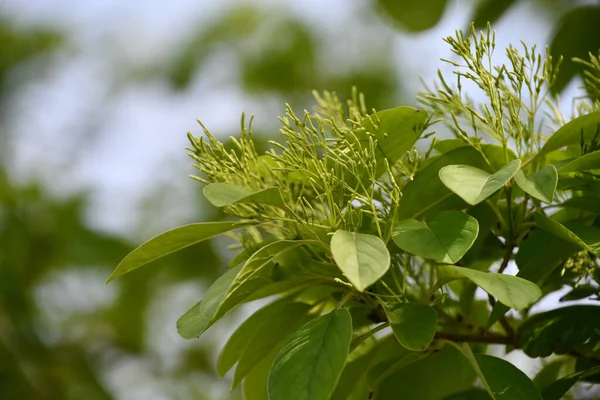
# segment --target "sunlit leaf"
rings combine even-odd
[[[400,344],[408,350],[417,351],[424,351],[429,345],[433,339],[437,328],[437,312],[431,307],[421,303],[403,303],[387,312],[388,320],[392,329]]]
[[[450,210],[438,214],[424,221],[419,221],[412,219],[399,221],[394,228],[392,235],[394,242],[402,249],[410,253],[442,263],[453,264],[460,260],[473,244],[478,234],[478,223],[476,219],[460,211]]]
[[[215,313],[214,320],[216,321],[232,309],[243,302],[256,299],[296,288],[300,288],[303,282],[299,280],[287,280],[284,273],[285,265],[275,265],[274,260],[299,247],[309,245],[314,245],[316,242],[308,240],[280,240],[266,245],[254,253],[241,268],[222,299],[221,303]],[[262,292],[260,296],[256,296],[258,292]]]
[[[449,266],[445,268],[453,269],[474,283],[506,305],[512,308],[519,310],[529,307],[543,296],[541,289],[534,283],[525,279],[509,275],[497,273],[484,272],[466,268],[454,266]]]
[[[558,174],[556,169],[554,166],[550,165],[528,176],[526,176],[520,169],[514,176],[515,181],[522,190],[531,196],[547,203],[552,203],[552,202],[558,181]]]
[[[385,274],[390,266],[390,255],[385,244],[379,237],[373,235],[356,233],[339,230],[332,236],[331,243],[331,250],[335,261],[340,269],[357,290],[362,291],[375,282]]]
[[[187,225],[162,233],[146,242],[138,247],[126,256],[119,264],[115,270],[108,279],[107,283],[116,278],[155,260],[200,242],[230,231],[255,224],[254,222],[209,222],[207,223],[198,223]]]
[[[562,173],[583,171],[596,169],[600,169],[600,150],[598,150],[581,156],[560,167],[559,170]]]
[[[519,169],[521,162],[517,159],[510,162],[505,166],[494,174],[490,174],[480,169],[467,165],[450,165],[443,168],[439,171],[439,175],[442,182],[451,190],[471,205],[475,205],[483,201],[500,189],[513,178]]]
[[[308,323],[303,326],[289,338],[274,360],[269,376],[268,384],[269,400],[328,400],[333,391],[345,365],[352,336],[352,323],[349,311],[343,308],[335,310]]]
[[[585,142],[590,142],[600,130],[600,112],[596,111],[576,118],[564,125],[553,134],[546,142],[540,151],[535,154],[534,159],[536,159],[544,155],[553,151],[558,150],[566,146],[581,144],[582,137]]]
[[[199,302],[178,319],[177,324],[177,329],[180,336],[185,339],[193,339],[198,337],[210,327],[214,321],[214,317],[231,284],[234,280],[241,269],[241,265],[229,270],[212,284],[205,293],[203,300]]]
[[[414,177],[413,181],[408,182],[402,191],[403,195],[400,201],[400,206],[398,212],[398,219],[415,218],[422,215],[433,215],[443,210],[464,208],[467,204],[443,184],[439,176],[440,169],[448,165],[459,164],[469,165],[490,173],[496,171],[491,167],[501,169],[505,162],[505,153],[501,147],[492,145],[482,145],[482,151],[493,166],[488,164],[480,152],[471,146],[463,146],[450,150],[439,156],[431,158]],[[510,157],[516,157],[510,152]]]
[[[285,204],[279,189],[274,187],[257,191],[253,191],[244,187],[223,183],[213,183],[204,187],[203,192],[205,196],[211,203],[217,207],[222,207],[238,203],[251,203],[269,205],[284,208]]]

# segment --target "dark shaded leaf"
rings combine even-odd
[[[564,60],[560,68],[556,82],[551,88],[552,93],[559,93],[563,91],[576,74],[582,74],[583,68],[580,64],[571,61],[575,57],[587,60],[589,52],[596,53],[600,47],[600,25],[597,23],[600,19],[600,6],[581,6],[573,9],[565,14],[558,23],[557,28],[550,46],[550,52],[555,61],[562,55]]]
[[[600,307],[585,305],[578,305],[553,310],[532,316],[519,327],[520,339],[520,344],[525,353],[532,357],[547,357],[553,353],[560,354],[566,354],[578,346],[589,341],[597,342],[600,338],[595,330],[600,329]]]
[[[377,0],[378,4],[381,10],[385,12],[390,19],[404,29],[414,32],[424,31],[434,27],[441,19],[444,13],[447,4],[447,0],[431,0],[427,1],[411,0]]]

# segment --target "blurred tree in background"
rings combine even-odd
[[[190,293],[189,298],[199,298],[208,281],[221,274],[230,256],[223,242],[204,243],[161,261],[159,266],[135,273],[108,287],[102,286],[105,277],[138,239],[105,232],[93,225],[87,215],[92,198],[83,188],[69,195],[56,196],[48,179],[24,179],[15,174],[14,150],[24,143],[13,127],[11,111],[20,94],[33,82],[45,80],[45,73],[63,59],[76,55],[77,32],[59,27],[18,25],[0,10],[0,399],[113,399],[129,398],[240,399],[240,393],[230,394],[221,380],[213,379],[214,352],[209,343],[223,342],[223,329],[236,322],[234,315],[201,343],[183,342],[166,354],[154,344],[161,341],[182,342],[175,334],[175,325],[161,326],[161,310],[180,293]],[[142,64],[114,63],[114,80],[106,83],[114,93],[131,81],[144,86],[161,81],[170,87],[175,96],[181,96],[220,67],[234,71],[224,86],[234,86],[261,104],[274,116],[282,111],[268,105],[289,102],[295,109],[307,106],[311,90],[333,90],[345,99],[355,85],[369,98],[369,106],[382,109],[415,101],[406,98],[405,83],[417,78],[403,72],[403,61],[394,47],[394,38],[426,31],[439,25],[454,1],[370,0],[352,9],[354,25],[344,28],[344,37],[326,35],[328,27],[319,29],[284,6],[274,7],[249,2],[235,3],[209,22],[195,25],[165,57]],[[562,91],[581,71],[569,60],[600,49],[600,5],[568,0],[537,0],[534,7],[554,25],[552,37],[547,38],[553,53],[566,56],[557,88]],[[521,2],[484,0],[459,4],[478,26],[510,19],[512,10]],[[135,234],[148,238],[161,230],[151,225],[168,207],[160,199],[171,194],[166,183],[158,180],[147,194],[137,227],[151,227]],[[185,220],[216,220],[220,214],[200,200]],[[85,145],[86,134],[63,139],[86,152],[95,151]],[[91,125],[102,120],[100,104],[86,117]],[[255,126],[266,142],[271,132],[269,126]],[[46,173],[60,176],[61,170],[53,171],[40,160]],[[236,136],[237,132],[224,132],[225,136]],[[527,40],[527,27],[519,27],[523,32]],[[115,99],[107,96],[104,100],[108,104]],[[173,332],[165,340],[164,332]],[[185,132],[175,132],[184,139]]]

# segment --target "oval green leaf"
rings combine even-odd
[[[445,186],[439,178],[439,170],[443,167],[454,164],[466,164],[492,173],[496,170],[491,167],[499,169],[504,165],[505,155],[501,147],[493,145],[482,145],[481,149],[492,165],[488,165],[480,152],[471,146],[461,146],[448,150],[438,157],[433,157],[426,161],[414,177],[414,181],[409,181],[402,190],[403,194],[398,212],[398,219],[413,218],[423,215],[432,215],[443,210],[464,208],[465,202]],[[516,157],[512,152],[508,152],[511,158]]]
[[[122,275],[160,258],[223,233],[255,224],[255,222],[210,222],[206,223],[197,223],[183,226],[164,232],[142,244],[127,255],[119,264],[107,280],[107,283]]]
[[[500,189],[513,178],[519,169],[521,164],[520,160],[517,159],[510,162],[494,174],[490,174],[480,169],[467,165],[450,165],[443,168],[439,171],[439,177],[446,187],[455,193],[468,203],[472,205],[475,205],[483,201]]]
[[[433,339],[437,328],[437,314],[434,308],[424,304],[418,303],[404,303],[390,311],[386,312],[391,328],[399,342],[404,348],[413,351],[425,351]]]
[[[483,272],[466,268],[454,266],[447,267],[455,270],[509,307],[519,310],[529,307],[542,297],[542,291],[535,283],[519,277],[497,273]]]
[[[583,171],[596,169],[600,169],[600,150],[599,150],[581,156],[560,167],[559,171],[562,173]]]
[[[475,358],[491,390],[494,394],[495,400],[542,400],[542,396],[528,376],[519,369],[509,362],[499,358],[487,355],[475,354]]]
[[[339,268],[357,290],[362,291],[375,282],[385,274],[389,268],[391,260],[389,252],[384,242],[378,237],[373,235],[356,233],[339,230],[334,233],[331,242],[331,250],[335,261]]]
[[[253,191],[247,188],[225,183],[213,183],[204,187],[203,192],[204,195],[210,203],[217,207],[223,207],[238,203],[251,203],[275,206],[276,207],[285,208],[285,203],[278,188],[268,188],[256,191]]]
[[[558,174],[556,169],[552,164],[536,172],[531,175],[527,176],[520,170],[514,176],[515,181],[522,190],[531,196],[547,203],[552,203],[552,202],[558,181]]]
[[[393,241],[402,249],[410,253],[442,263],[453,264],[459,261],[470,248],[478,236],[479,226],[477,220],[469,215],[455,210],[450,210],[439,213],[425,222],[412,219],[403,220],[397,223],[392,234]]]
[[[352,323],[350,313],[345,308],[335,310],[304,325],[288,339],[274,360],[268,379],[269,400],[325,400],[329,399],[345,366],[352,335]]]

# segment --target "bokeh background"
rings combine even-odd
[[[218,211],[203,201],[199,185],[187,177],[194,172],[185,151],[187,130],[199,135],[198,117],[222,140],[237,134],[242,110],[255,115],[254,132],[265,141],[278,133],[277,116],[283,114],[286,101],[298,110],[311,107],[311,90],[333,90],[344,98],[355,85],[367,95],[368,106],[381,109],[403,104],[413,105],[423,80],[431,83],[439,69],[448,70],[438,59],[452,57],[442,38],[474,21],[482,28],[489,19],[497,33],[498,51],[509,44],[552,45],[553,52],[581,56],[600,48],[600,7],[597,1],[556,0],[506,1],[446,0],[285,0],[195,0],[148,1],[90,0],[0,0],[0,399],[16,399],[145,399],[241,399],[239,391],[229,392],[229,381],[217,378],[213,367],[220,347],[241,318],[235,312],[208,332],[201,341],[185,341],[176,334],[175,320],[198,300],[211,280],[223,272],[231,255],[224,240],[201,244],[149,266],[105,286],[104,281],[116,264],[133,246],[166,229],[186,223],[219,219]],[[558,89],[568,99],[580,85],[577,68],[566,62]]]

